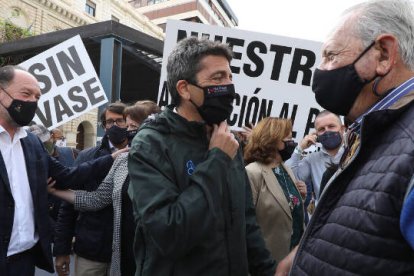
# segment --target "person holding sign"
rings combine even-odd
[[[237,141],[227,125],[226,120],[232,112],[232,104],[235,94],[230,67],[232,53],[228,45],[192,37],[181,40],[169,56],[167,68],[168,78],[168,88],[173,99],[173,105],[169,106],[159,115],[142,125],[132,144],[129,156],[128,167],[130,179],[129,194],[132,200],[137,228],[135,232],[134,250],[138,275],[248,275],[274,275],[275,263],[266,247],[256,220],[249,182],[244,167],[241,150]]]
[[[47,187],[47,180],[49,176],[57,181],[56,186],[60,188],[71,188],[77,183],[96,177],[101,177],[106,175],[119,152],[73,168],[64,167],[57,160],[50,156],[37,136],[22,129],[31,122],[35,114],[37,103],[41,95],[39,84],[35,77],[22,68],[14,66],[0,67],[0,208],[0,236],[1,240],[0,253],[0,270],[2,275],[34,275],[35,266],[53,273],[53,264],[51,252],[51,235],[48,212]]]
[[[343,115],[353,121],[347,133],[346,148],[338,170],[325,188],[314,214],[303,236],[295,255],[294,251],[284,260],[279,263],[278,275],[286,275],[291,268],[290,275],[414,275],[414,251],[410,244],[410,235],[403,235],[405,230],[402,213],[403,208],[407,203],[405,199],[414,171],[414,55],[412,48],[414,41],[414,4],[408,0],[375,0],[358,4],[347,10],[322,47],[322,63],[314,73],[312,89],[319,104],[324,108],[336,114]]]
[[[299,242],[304,230],[304,213],[303,200],[306,196],[306,184],[302,181],[297,181],[291,169],[284,164],[284,161],[291,156],[296,144],[292,139],[292,124],[290,119],[285,119],[268,117],[261,120],[253,130],[244,152],[244,157],[247,164],[246,169],[250,182],[256,213],[258,223],[262,229],[266,244],[276,261],[282,260]]]

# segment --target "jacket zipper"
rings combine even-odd
[[[341,175],[353,162],[358,155],[362,146],[362,137],[360,137],[360,141],[361,143],[356,151],[354,155],[349,161],[346,167],[343,168],[336,176],[336,177],[330,179],[332,180],[327,183],[327,184],[324,191],[319,200],[320,202],[323,194],[326,194],[329,188],[331,183]],[[296,266],[298,253],[299,254],[300,254],[303,248],[303,242],[302,242],[301,242],[295,256],[294,261],[292,264],[291,270]],[[309,230],[314,223],[314,220],[311,219],[309,224],[307,226],[301,240],[302,241],[306,238],[310,230]],[[315,213],[312,215],[315,216],[319,214],[319,212],[320,208],[316,208]],[[362,134],[362,124],[360,130]],[[289,274],[290,275],[291,275],[290,271]]]
[[[140,270],[140,275],[143,275],[144,267],[146,256],[146,245],[143,231],[141,226],[139,226],[139,231],[141,235],[142,239],[143,255],[143,257],[141,261]]]

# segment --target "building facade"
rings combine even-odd
[[[227,27],[234,27],[238,25],[238,19],[228,4],[226,0],[133,0],[129,2],[141,13],[146,16],[165,31],[166,21],[169,19],[183,20]]]
[[[127,0],[12,0],[0,0],[0,20],[7,21],[29,32],[33,35],[37,35],[55,31],[99,22],[109,20],[114,20],[154,37],[160,39],[164,38],[163,30],[145,16],[133,9]],[[67,123],[60,127],[66,137],[67,145],[81,149],[90,147],[96,144],[98,119],[97,108]]]
[[[238,20],[228,4],[225,0],[12,0],[0,0],[0,21],[7,21],[29,32],[33,35],[37,35],[95,23],[108,20],[114,20],[141,32],[161,40],[163,39],[167,19],[183,20],[227,27],[234,27],[238,25]],[[96,109],[59,127],[63,131],[68,146],[75,147],[79,149],[87,148],[95,145],[97,140],[98,110]],[[127,72],[122,71],[123,76],[126,77]],[[126,85],[123,89],[129,89]],[[2,31],[0,26],[0,37]]]

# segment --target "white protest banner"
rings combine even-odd
[[[232,46],[234,54],[231,66],[237,96],[234,102],[234,109],[229,121],[232,129],[236,130],[250,123],[255,124],[263,118],[268,116],[290,118],[293,122],[293,137],[300,139],[314,127],[314,118],[322,109],[316,102],[311,87],[312,75],[314,70],[320,62],[320,51],[322,44],[319,42],[240,30],[183,21],[168,20],[164,45],[163,59],[158,100],[159,106],[165,106],[172,101],[167,89],[166,82],[167,77],[166,72],[167,58],[178,41],[186,37],[193,36],[202,37],[227,43]]]
[[[87,52],[83,44],[81,37],[77,35],[47,50],[20,64],[19,65],[27,70],[35,76],[39,83],[41,89],[42,95],[38,103],[38,107],[34,121],[39,124],[43,125],[50,130],[71,120],[107,102],[107,98]]]

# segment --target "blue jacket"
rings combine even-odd
[[[26,167],[27,173],[33,201],[34,212],[35,228],[39,236],[39,241],[35,247],[36,266],[42,269],[52,272],[54,271],[50,244],[51,240],[51,231],[49,221],[47,193],[47,179],[49,176],[57,180],[56,188],[78,188],[74,184],[79,183],[81,181],[86,181],[92,177],[97,177],[104,176],[109,170],[113,162],[112,156],[104,157],[93,162],[86,163],[81,166],[74,168],[65,167],[47,153],[40,140],[34,135],[29,132],[27,137],[21,139],[23,149],[26,163],[21,165]],[[14,214],[14,200],[11,191],[5,164],[1,154],[0,155],[0,256],[0,271],[6,271],[6,258],[12,230]]]
[[[60,147],[54,146],[54,150],[52,154],[52,156],[62,164],[62,165],[70,167],[74,165],[74,162],[76,157],[78,153],[78,150],[74,148],[66,147]],[[60,206],[63,201],[63,200],[51,194],[48,195],[49,207],[49,212],[51,224],[53,231],[55,228],[55,224]]]
[[[92,261],[108,263],[111,261],[112,249],[113,219],[113,209],[112,204],[99,211],[81,212],[75,211],[73,205],[65,202],[63,202],[60,207],[56,223],[53,252],[53,256],[68,255],[71,253],[72,238],[75,237],[74,251],[77,255]],[[107,136],[103,137],[101,145],[81,151],[75,161],[75,164],[81,164],[88,161],[96,159],[102,156],[106,156],[111,153]],[[105,178],[106,174],[86,181],[77,181],[83,186],[82,190],[95,191]]]
[[[400,221],[400,225],[401,231],[404,237],[408,242],[412,248],[413,250],[414,248],[414,187],[413,189],[414,176],[411,180],[410,186],[406,196],[401,214]]]

